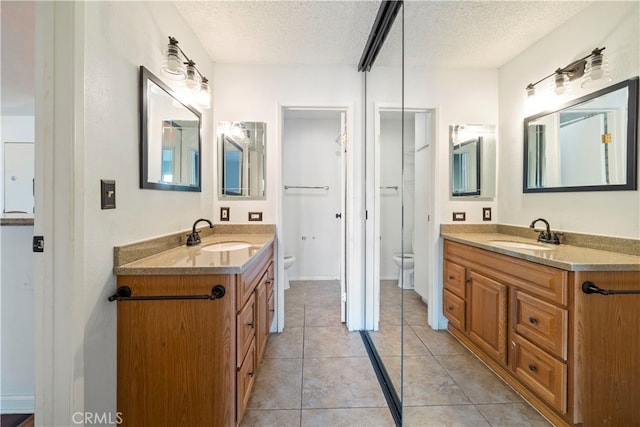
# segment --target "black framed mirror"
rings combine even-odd
[[[163,190],[201,192],[201,113],[194,108],[182,102],[170,88],[143,66],[140,66],[140,188]]]
[[[555,110],[534,115],[524,120],[523,181],[523,193],[548,192],[605,191],[637,190],[637,133],[638,111],[638,76],[574,100]]]

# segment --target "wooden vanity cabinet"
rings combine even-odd
[[[236,425],[240,423],[244,415],[255,380],[266,346],[273,317],[269,315],[270,311],[274,306],[274,290],[273,245],[270,245],[266,252],[242,275],[238,277],[240,283],[237,301],[238,349],[236,361],[237,369]]]
[[[640,422],[640,408],[635,400],[640,393],[640,340],[634,338],[640,336],[640,295],[611,296],[587,295],[581,291],[582,282],[590,280],[605,289],[640,289],[640,271],[571,272],[488,251],[445,239],[443,274],[443,311],[449,322],[449,332],[475,353],[480,359],[556,425],[600,426],[605,425],[633,425]]]
[[[273,273],[273,244],[269,246],[243,274],[203,275],[120,275],[117,279],[118,286],[130,286],[133,296],[210,295],[214,285],[224,285],[226,292],[224,297],[214,300],[199,299],[189,300],[130,300],[118,302],[117,337],[117,407],[122,416],[124,426],[138,427],[209,426],[237,427],[243,417],[264,351],[273,317],[270,310],[274,308]]]

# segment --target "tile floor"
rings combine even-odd
[[[271,334],[242,426],[395,426],[358,331],[350,333],[340,321],[339,283],[331,281],[294,281],[285,293],[285,330],[279,334]],[[411,290],[401,291],[393,281],[382,281],[381,286],[381,311],[380,330],[371,336],[394,382],[400,382],[400,318],[399,302],[404,291],[405,327],[404,370],[405,378],[403,394],[404,403],[403,426],[549,426],[548,422],[534,410],[445,331],[433,331],[426,325],[426,307],[417,293]]]

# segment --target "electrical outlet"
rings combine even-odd
[[[115,180],[109,180],[101,179],[101,209],[116,209],[116,193]]]
[[[492,217],[492,209],[489,207],[484,207],[482,211],[482,215],[483,221],[491,221]]]
[[[221,207],[220,210],[220,221],[229,221],[230,219],[230,208],[228,207]]]
[[[466,212],[453,212],[452,219],[454,221],[466,221]]]
[[[262,221],[262,212],[249,212],[248,215],[248,220],[251,221]]]

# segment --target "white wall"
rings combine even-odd
[[[37,310],[36,367],[38,373],[37,396],[41,397],[36,422],[41,425],[71,425],[72,412],[110,413],[113,420],[116,406],[116,304],[107,302],[107,297],[116,289],[113,272],[113,246],[189,228],[196,218],[211,217],[213,201],[213,142],[211,109],[203,112],[202,193],[143,190],[139,189],[139,66],[143,65],[159,76],[162,53],[170,34],[178,39],[183,50],[196,61],[203,74],[213,80],[213,64],[171,2],[89,2],[85,3],[40,3],[35,7],[39,31],[35,58],[39,68],[36,90],[37,134],[47,139],[49,151],[36,152],[36,157],[45,167],[40,171],[41,199],[37,197],[36,232],[45,232],[46,252],[38,257],[36,272],[36,306],[44,310]],[[100,178],[116,180],[116,209],[100,210]],[[72,73],[60,72],[70,55]],[[72,111],[54,108],[61,103],[72,105]],[[56,185],[49,181],[51,170],[55,175]],[[56,137],[68,133],[70,138]],[[72,279],[63,284],[65,276]],[[53,73],[52,81],[46,74]]]
[[[550,98],[534,106],[527,102],[524,88],[528,83],[536,81],[554,70],[590,53],[596,47],[606,47],[604,54],[608,58],[611,72],[612,84],[640,74],[640,15],[638,2],[598,2],[590,5],[571,20],[539,41],[500,69],[499,187],[498,200],[499,223],[525,226],[538,216],[548,219],[553,229],[630,238],[640,238],[640,193],[636,191],[554,193],[522,194],[523,119],[531,114],[548,109],[568,99]],[[573,99],[600,88],[585,90],[574,84]]]
[[[279,230],[283,229],[281,204],[283,187],[281,156],[282,107],[338,107],[347,111],[347,216],[346,221],[347,263],[352,262],[347,267],[347,325],[350,329],[357,330],[362,328],[362,313],[358,308],[363,298],[361,286],[365,271],[361,264],[364,234],[362,220],[364,215],[363,172],[362,120],[363,112],[361,108],[362,92],[362,75],[353,66],[285,66],[216,64],[215,69],[216,78],[214,88],[214,119],[216,123],[222,121],[261,121],[267,123],[266,142],[266,200],[238,201],[215,201],[215,220],[219,221],[218,205],[230,206],[230,223],[245,223],[249,211],[263,211],[263,222],[277,224]],[[282,263],[283,251],[278,250],[277,276],[279,284],[276,304],[278,315],[278,330],[284,326],[284,313],[281,309],[284,299],[282,279],[284,275]],[[283,243],[279,239],[278,246]]]
[[[341,200],[343,193],[341,178],[341,145],[335,142],[341,133],[340,122],[340,112],[336,111],[333,119],[325,118],[285,118],[283,125],[282,146],[283,168],[282,172],[284,185],[299,186],[327,186],[328,190],[318,189],[288,189],[283,194],[283,228],[280,233],[285,255],[292,255],[296,257],[296,261],[288,271],[289,280],[336,280],[340,279],[341,245],[341,220],[335,218],[335,214],[341,212]]]
[[[33,226],[0,226],[1,260],[0,321],[1,328],[0,359],[0,392],[0,413],[29,413],[34,411],[34,343],[34,317],[33,254],[31,250],[31,242],[33,234]]]
[[[34,412],[34,320],[33,255],[31,245],[33,233],[33,226],[1,226],[0,231],[1,258],[0,267],[0,325],[1,330],[0,355],[0,413]],[[35,142],[34,116],[2,116],[1,142]],[[4,211],[4,172],[0,188],[0,200]],[[0,166],[5,167],[4,157],[0,157]],[[33,168],[34,160],[32,156],[30,160]],[[0,156],[4,155],[4,150],[0,150]],[[29,196],[33,195],[29,185]]]

